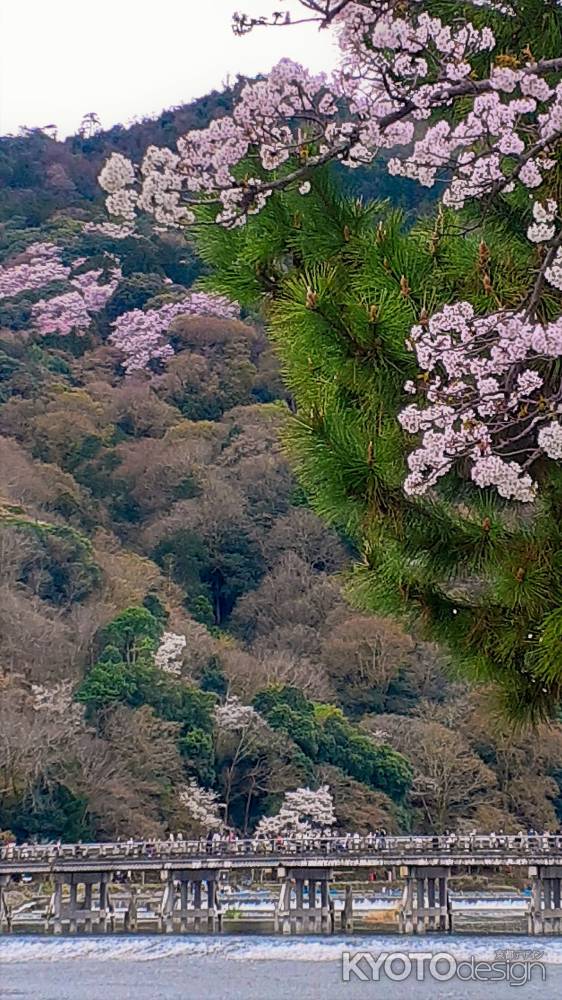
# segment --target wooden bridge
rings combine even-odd
[[[560,933],[562,928],[562,836],[495,836],[483,835],[438,837],[312,836],[268,840],[241,839],[142,841],[88,844],[7,845],[0,850],[0,930],[11,930],[11,917],[6,894],[21,877],[54,884],[44,929],[56,933],[83,931],[107,932],[116,928],[110,890],[112,882],[125,881],[133,887],[138,878],[160,882],[162,889],[157,925],[162,932],[215,932],[221,929],[222,915],[217,888],[222,877],[244,872],[262,873],[281,884],[275,914],[275,929],[282,933],[330,933],[336,930],[336,916],[329,889],[335,874],[342,877],[379,871],[405,883],[397,921],[401,933],[449,932],[452,926],[449,887],[450,876],[482,872],[519,871],[530,879],[532,888],[528,909],[529,934]],[[348,884],[339,924],[344,931],[353,930],[353,892]],[[137,930],[136,894],[132,887],[124,928]]]

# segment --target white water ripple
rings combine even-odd
[[[145,962],[186,957],[213,957],[238,961],[285,961],[330,962],[341,961],[342,951],[368,951],[375,956],[384,951],[417,951],[446,952],[461,961],[473,957],[483,961],[492,961],[499,950],[542,952],[541,961],[553,965],[562,965],[562,939],[503,935],[475,936],[430,936],[423,939],[393,935],[338,937],[331,938],[301,937],[290,939],[261,936],[174,936],[148,935],[100,937],[92,936],[49,938],[27,935],[16,936],[0,940],[0,963],[53,962],[73,960],[133,961]]]

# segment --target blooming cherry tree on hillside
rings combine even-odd
[[[165,362],[175,354],[173,348],[165,336],[174,317],[187,315],[212,316],[227,319],[239,317],[239,307],[224,297],[204,292],[191,292],[180,300],[166,304],[158,308],[131,310],[121,315],[113,324],[113,331],[108,340],[125,356],[122,363],[125,374],[129,374],[147,369],[151,361]]]
[[[181,670],[183,653],[187,644],[186,636],[170,632],[164,632],[155,655],[155,666],[170,674],[181,675]]]
[[[220,814],[221,805],[216,793],[211,790],[200,787],[195,780],[191,779],[187,786],[181,789],[178,795],[180,803],[186,810],[198,828],[204,832],[218,831],[224,826]]]
[[[76,272],[85,262],[85,258],[77,258],[68,266],[62,263],[62,249],[56,245],[48,243],[35,243],[14,258],[9,258],[0,268],[0,300],[13,298],[25,292],[32,292],[56,282],[67,282],[70,291],[37,300],[32,307],[32,323],[36,331],[42,335],[56,334],[67,335],[72,332],[83,333],[91,324],[93,316],[102,310],[116,288],[122,276],[118,260],[113,258],[106,274],[101,268]]]
[[[0,265],[0,299],[15,297],[22,292],[36,289],[54,282],[68,279],[72,269],[62,264],[60,248],[53,244],[47,243],[36,243],[29,246],[21,255]]]
[[[250,705],[245,705],[235,696],[231,696],[222,704],[217,705],[214,712],[215,723],[219,731],[235,733],[254,726],[264,725],[264,721],[256,710]]]
[[[262,834],[269,836],[281,834],[304,833],[317,829],[333,826],[336,821],[333,805],[333,799],[328,786],[324,785],[315,790],[305,787],[298,788],[285,794],[280,810],[275,816],[263,817],[256,830],[256,834]]]
[[[122,275],[119,266],[112,268],[108,281],[99,282],[104,271],[94,269],[78,274],[71,278],[69,283],[73,290],[51,298],[39,300],[32,308],[32,320],[37,332],[43,335],[55,334],[67,335],[73,332],[80,334],[86,331],[91,324],[94,315],[102,310],[116,288]]]

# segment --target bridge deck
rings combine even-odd
[[[364,838],[345,847],[334,840],[324,840],[307,844],[299,841],[287,841],[281,846],[259,845],[251,841],[223,842],[220,847],[195,841],[131,842],[125,843],[8,846],[2,849],[0,856],[0,875],[43,874],[74,872],[158,871],[207,869],[220,871],[243,870],[254,868],[314,868],[342,870],[403,867],[465,869],[477,867],[516,868],[543,866],[562,869],[562,838],[504,838],[502,844],[489,837],[458,838],[454,844],[445,838],[394,838],[388,838],[376,845]]]

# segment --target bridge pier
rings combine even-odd
[[[183,869],[176,871],[170,871],[161,874],[166,880],[161,904],[160,929],[167,933],[192,931],[214,933],[222,929],[222,915],[218,904],[217,883],[219,872],[215,869],[204,870],[200,869],[190,870]]]
[[[423,934],[427,931],[447,932],[451,931],[451,913],[448,890],[448,879],[451,871],[447,868],[423,866],[409,868],[406,875],[406,883],[399,913],[399,933],[408,934]]]
[[[532,880],[531,897],[528,914],[528,931],[530,935],[553,934],[560,934],[562,930],[562,866],[529,866],[529,874]]]
[[[329,893],[329,885],[333,874],[327,869],[297,868],[288,870],[280,869],[278,875],[283,879],[280,894],[275,913],[275,930],[284,934],[319,933],[329,934],[334,932],[334,909]],[[318,887],[320,899],[316,898]],[[305,889],[309,890],[305,900]]]
[[[341,914],[341,927],[342,931],[349,932],[353,932],[353,891],[351,885],[346,885],[345,890],[345,894],[344,907]]]
[[[82,930],[86,932],[99,931],[106,931],[109,923],[113,930],[113,908],[109,900],[108,886],[111,876],[108,872],[94,873],[56,873],[54,888],[46,920],[46,929],[57,935],[62,934],[66,929],[70,934]],[[98,886],[98,898],[99,906],[95,909],[93,903],[93,887]],[[80,885],[84,886],[83,899],[78,898]],[[68,886],[68,897],[65,898],[64,886]]]
[[[11,913],[11,909],[8,903],[7,896],[7,890],[11,879],[11,875],[0,875],[0,933],[10,932],[12,928]]]
[[[136,886],[131,886],[128,906],[124,916],[124,930],[134,932],[138,929],[137,896],[137,890]]]

